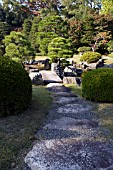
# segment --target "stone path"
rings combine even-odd
[[[54,86],[47,88],[52,91],[53,95],[53,106],[49,113],[47,120],[43,126],[36,134],[37,142],[34,146],[32,150],[29,152],[25,158],[25,162],[29,170],[113,170],[113,142],[106,142],[104,138],[106,131],[101,128],[91,105],[89,105],[88,101],[76,96],[74,93],[70,92],[70,90],[63,86]]]

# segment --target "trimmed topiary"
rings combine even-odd
[[[82,55],[80,59],[80,61],[87,61],[87,63],[91,63],[96,62],[101,58],[101,54],[97,52],[94,52],[90,51],[92,52],[87,52]]]
[[[84,98],[85,96],[85,98],[93,101],[106,102],[112,102],[113,100],[113,69],[107,68],[102,68],[94,70],[84,73],[82,80],[82,94]]]
[[[79,47],[78,50],[78,52],[84,52],[91,51],[91,47],[83,46],[84,47]]]
[[[0,116],[4,116],[17,113],[19,112],[27,106],[28,106],[31,101],[32,91],[32,84],[28,74],[21,65],[22,64],[17,63],[10,59],[2,57],[0,57]]]

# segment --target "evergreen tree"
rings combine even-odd
[[[29,60],[30,58],[34,56],[34,49],[32,48],[30,43],[25,36],[26,35],[21,34],[23,33],[13,31],[9,34],[11,35],[5,36],[5,39],[3,41],[5,45],[5,56],[7,56],[11,58],[16,58],[16,57],[20,59],[21,59],[21,61],[25,60]]]
[[[22,10],[22,4],[17,0],[2,0],[3,8],[3,9],[5,13],[5,22],[6,22],[10,25],[11,25],[13,29],[17,28],[22,27],[22,25],[24,21],[28,16],[29,18],[29,14]]]
[[[0,22],[4,22],[5,20],[6,15],[2,5],[0,2]]]
[[[82,32],[81,41],[80,39],[82,46],[86,45],[84,46],[88,46],[92,44],[93,44],[94,40],[93,40],[95,33],[95,32],[94,17],[90,16],[86,18],[85,18],[83,22],[82,23]]]
[[[11,29],[10,25],[5,22],[0,22],[0,41],[6,36],[4,35],[8,35],[10,33]]]
[[[29,38],[30,33],[32,25],[32,21],[29,19],[25,19],[24,22],[23,27],[23,31],[22,31],[24,35],[28,38]]]
[[[67,34],[68,26],[67,22],[63,20],[60,16],[56,15],[58,16],[52,15],[51,15],[44,17],[43,20],[40,21],[39,24],[37,36],[37,42],[40,46],[40,51],[41,49],[42,54],[47,55],[48,51],[48,45],[51,41],[54,38],[58,36],[65,37],[67,38],[68,36]]]
[[[48,56],[52,59],[68,58],[72,57],[73,53],[71,49],[71,44],[69,40],[70,39],[66,39],[62,37],[58,37],[56,38],[55,38],[49,43],[48,48]]]
[[[95,13],[95,12],[100,10],[101,6],[101,4],[100,0],[61,0],[62,8],[62,12],[63,10],[64,16],[65,14],[67,18],[73,18],[81,20],[83,20],[85,16],[90,14],[88,13]]]
[[[40,16],[36,16],[36,18],[35,16],[32,22],[32,25],[29,37],[30,43],[31,41],[32,46],[35,50],[37,53],[39,49],[39,43],[37,43],[37,37],[39,22],[41,21],[41,17]]]
[[[46,13],[46,14],[55,12],[57,15],[59,12],[59,7],[60,1],[58,0],[49,0],[51,1],[45,0],[29,0],[31,1],[27,0],[25,1],[23,0],[17,0],[21,3],[19,4],[22,4],[22,9],[28,13],[30,13],[35,16],[37,16],[41,14],[42,13]]]

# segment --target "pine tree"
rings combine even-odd
[[[41,17],[40,16],[36,16],[36,18],[35,16],[32,22],[32,25],[29,37],[29,39],[33,48],[34,48],[37,53],[39,49],[39,43],[37,43],[37,37],[39,22],[41,21]]]
[[[43,20],[40,21],[39,24],[37,36],[37,42],[40,46],[40,52],[41,50],[42,54],[47,55],[48,51],[48,45],[52,40],[54,38],[59,36],[64,37],[68,38],[66,37],[68,36],[67,33],[68,25],[66,21],[64,21],[61,17],[57,15],[58,16],[54,15],[50,15],[45,17],[44,16]]]
[[[72,50],[71,49],[71,44],[69,40],[70,39],[66,39],[61,37],[59,37],[52,39],[53,40],[49,43],[48,50],[48,55],[51,59],[55,59],[58,58],[56,59],[60,58],[58,59],[63,58],[71,58],[73,54]]]
[[[24,22],[23,27],[23,31],[22,31],[25,36],[29,39],[29,37],[32,25],[32,21],[29,19],[25,19]]]

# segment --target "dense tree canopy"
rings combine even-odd
[[[67,37],[68,35],[67,33],[68,25],[66,21],[62,19],[63,18],[57,15],[49,15],[45,17],[39,22],[38,26],[37,41],[37,43],[41,46],[39,47],[42,53],[42,54],[47,55],[48,51],[48,45],[52,40],[54,38],[59,36],[63,37]]]
[[[70,39],[71,45],[71,49],[73,52],[77,52],[77,48],[85,46],[90,47],[94,51],[98,51],[102,53],[106,51],[110,45],[109,40],[110,42],[113,38],[113,1],[111,0],[95,0],[50,0],[52,1],[44,0],[2,0],[0,4],[0,49],[3,49],[3,54],[5,48],[8,55],[12,55],[11,52],[15,50],[15,55],[18,50],[17,46],[15,46],[16,39],[10,44],[6,44],[6,38],[10,33],[10,31],[15,31],[23,36],[24,36],[26,42],[31,43],[29,52],[28,53],[34,49],[35,51],[44,55],[48,55],[48,45],[55,39],[59,38]],[[22,51],[25,56],[25,50],[20,50],[22,55]],[[5,42],[5,46],[3,47],[3,41]],[[23,47],[26,48],[24,44]]]

